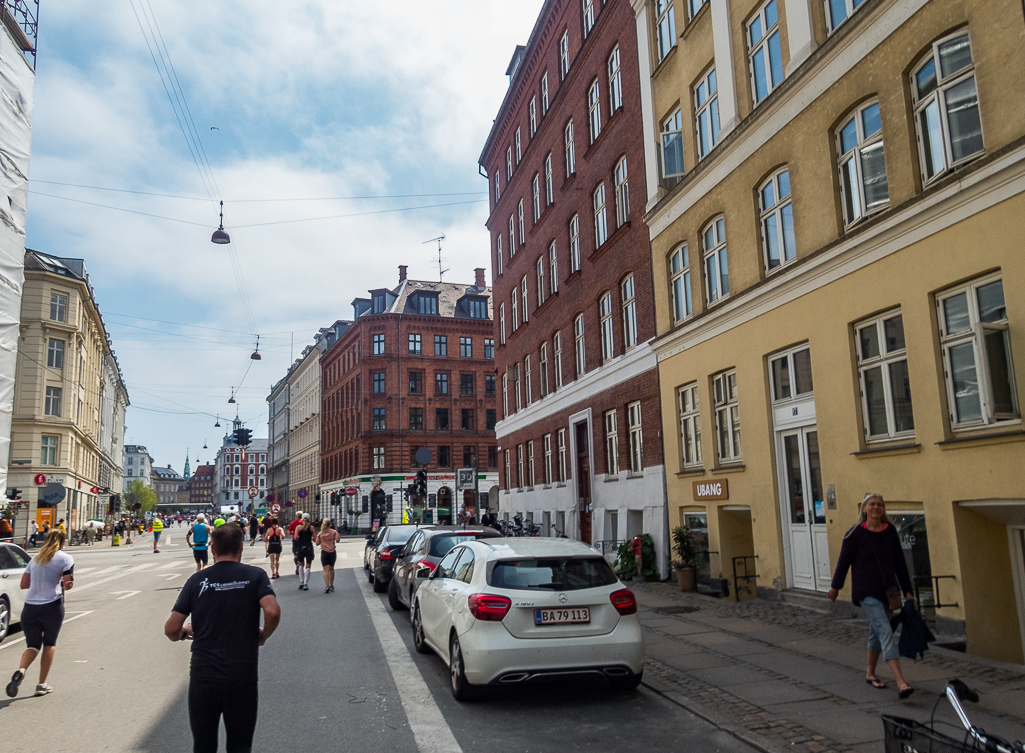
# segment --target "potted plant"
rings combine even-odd
[[[676,558],[673,563],[681,591],[694,591],[696,587],[696,551],[692,532],[687,525],[676,527],[672,533],[673,544],[672,549]]]

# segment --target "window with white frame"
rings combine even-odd
[[[620,56],[620,49],[618,45],[613,50],[607,62],[610,105],[610,115],[615,113],[623,104],[622,74]]]
[[[522,320],[525,325],[528,321],[528,304],[529,298],[528,279],[526,274],[521,279],[521,293],[522,315]]]
[[[500,233],[496,238],[496,266],[497,274],[501,276],[504,272],[503,267],[502,235]]]
[[[569,243],[570,265],[571,273],[579,271],[581,267],[580,236],[579,223],[579,216],[575,213],[571,218],[569,224]]]
[[[604,413],[604,422],[606,445],[606,450],[607,472],[608,476],[618,476],[619,470],[619,456],[617,422],[616,410],[614,409]]]
[[[521,129],[518,127],[515,132],[514,141],[515,145],[516,157],[516,163],[517,165],[522,161]]]
[[[578,315],[574,321],[575,355],[576,376],[580,378],[586,371],[586,357],[584,327],[584,320],[583,315]]]
[[[512,330],[515,332],[519,327],[519,313],[518,290],[515,286],[511,291],[510,296],[510,301],[512,320]]]
[[[665,58],[676,43],[675,14],[673,0],[656,0],[655,4],[658,58],[659,62]]]
[[[834,30],[862,5],[864,4],[866,0],[826,0],[826,18],[828,29],[830,33]]]
[[[567,474],[567,466],[566,429],[559,429],[557,433],[558,455],[558,474],[559,482],[563,484],[566,482]]]
[[[533,402],[532,395],[531,362],[529,354],[524,357],[523,364],[523,372],[524,392],[526,403],[528,406]]]
[[[806,344],[769,358],[769,370],[771,379],[772,399],[774,403],[784,402],[813,394],[813,384],[810,353],[810,349]]]
[[[718,143],[720,129],[715,68],[706,73],[694,88],[694,98],[697,144],[698,157],[702,159]]]
[[[679,387],[678,392],[678,400],[681,442],[681,461],[684,469],[700,467],[702,463],[701,446],[701,429],[697,382]]]
[[[537,110],[536,97],[532,97],[529,103],[528,109],[529,127],[529,131],[531,139],[535,135],[537,128]]]
[[[506,156],[507,182],[511,179],[513,172],[512,147],[507,147]]]
[[[534,450],[534,441],[530,439],[527,443],[527,471],[528,473],[527,480],[529,488],[533,488],[535,484],[535,473]]]
[[[553,163],[552,154],[548,153],[545,159],[544,165],[545,181],[545,192],[546,206],[552,205],[554,201],[553,168]]]
[[[532,198],[533,222],[536,224],[540,218],[541,214],[541,209],[540,178],[539,174],[535,173],[532,179]]]
[[[559,46],[560,74],[560,78],[564,80],[569,71],[570,67],[569,42],[569,35],[567,29],[560,39]]]
[[[515,375],[514,387],[515,393],[515,403],[517,412],[523,408],[522,398],[522,377],[518,372]],[[516,368],[516,372],[520,371],[518,365]]]
[[[543,436],[544,468],[544,486],[551,486],[553,478],[552,453],[552,437],[550,433]]]
[[[982,153],[984,149],[971,45],[967,31],[960,31],[933,44],[929,53],[913,72],[911,80],[923,182],[927,183],[973,157]]]
[[[41,438],[41,454],[40,465],[57,465],[58,445],[58,436],[49,436],[43,435]]]
[[[504,454],[505,466],[505,476],[506,488],[509,489],[513,488],[511,476],[510,450],[505,450]]]
[[[556,390],[561,389],[563,385],[562,368],[561,332],[556,331],[553,336],[553,366],[554,386]]]
[[[541,111],[542,117],[548,112],[549,106],[549,93],[548,74],[547,70],[543,73],[540,84],[541,96]]]
[[[688,11],[688,20],[693,20],[701,9],[709,0],[686,0]],[[864,0],[857,0],[860,2]]]
[[[621,227],[629,221],[630,206],[629,199],[629,189],[627,163],[626,157],[623,157],[617,164],[614,171],[617,227]]]
[[[51,293],[50,300],[50,320],[60,322],[66,322],[68,297],[66,295],[55,293]]]
[[[888,205],[888,190],[879,102],[872,101],[857,108],[836,132],[836,145],[841,188],[844,223],[848,227],[861,220],[864,216],[883,209]]]
[[[643,447],[642,424],[642,413],[640,400],[627,405],[630,454],[630,469],[633,476],[643,473]]]
[[[508,224],[509,238],[509,254],[510,260],[515,256],[516,250],[515,219],[515,215],[510,215]]]
[[[713,385],[718,458],[720,463],[729,463],[741,461],[741,444],[739,406],[737,394],[736,371],[733,370],[714,376]]]
[[[600,102],[600,84],[596,78],[589,87],[588,96],[589,128],[590,142],[593,143],[600,134],[602,125]]]
[[[747,26],[750,74],[752,82],[752,92],[755,105],[760,102],[782,82],[784,76],[776,0],[769,0],[760,7]]]
[[[901,310],[897,309],[855,325],[855,340],[859,374],[859,381],[865,437],[867,441],[884,440],[915,435],[915,431],[907,356]]]
[[[505,304],[503,303],[499,305],[500,343],[503,346],[506,342],[506,323]]]
[[[524,448],[522,444],[517,445],[517,469],[518,473],[517,484],[517,488],[523,488],[525,476],[524,471]]]
[[[65,341],[51,338],[48,342],[47,367],[53,369],[62,369],[63,365],[65,346]]]
[[[759,205],[765,268],[768,273],[796,259],[796,247],[789,175],[788,168],[783,168],[771,176],[759,189]]]
[[[382,446],[372,447],[372,465],[374,470],[381,470],[385,468],[385,448]]]
[[[500,185],[500,173],[495,173],[494,180],[494,202],[496,206],[499,201],[501,196]]]
[[[629,350],[636,345],[638,340],[637,323],[637,311],[635,293],[635,279],[632,273],[620,283],[623,317],[624,350]]]
[[[508,378],[507,374],[502,374],[502,388],[503,410],[503,415],[508,417],[509,413],[508,388]]]
[[[548,347],[547,342],[542,342],[539,348],[539,360],[540,394],[542,399],[547,396],[549,392],[548,365]]]
[[[672,188],[684,177],[684,157],[682,131],[682,111],[678,108],[662,123],[661,137],[662,174],[663,184],[666,188]]]
[[[595,17],[594,0],[582,0],[583,6],[583,22],[584,36],[586,37],[590,32],[594,25]]]
[[[44,414],[48,416],[53,416],[58,417],[61,415],[60,411],[61,405],[61,388],[57,387],[46,387],[45,392],[45,399]]]
[[[611,360],[614,355],[613,326],[613,319],[612,314],[613,306],[611,293],[607,292],[599,299],[600,330],[601,338],[602,358],[603,362]]]
[[[977,427],[1020,418],[1010,341],[1009,324],[1001,276],[995,274],[937,295],[940,337],[951,424],[954,429]]]
[[[551,293],[554,294],[558,292],[558,259],[556,241],[553,240],[550,245],[548,254],[549,258],[549,276]]]
[[[522,198],[518,201],[517,214],[517,218],[518,240],[520,245],[525,244],[526,240],[524,212],[524,202]]]
[[[720,216],[708,224],[703,232],[703,244],[705,275],[706,300],[709,307],[729,295],[728,264],[724,220]]]
[[[567,124],[564,131],[564,137],[566,169],[566,177],[568,178],[575,173],[575,149],[573,121],[571,119]]]
[[[689,247],[685,244],[674,250],[670,258],[670,280],[674,322],[679,323],[691,317],[693,313],[691,283],[691,272],[689,264]]]
[[[537,306],[539,307],[545,303],[545,275],[547,264],[543,255],[538,257],[536,264],[536,280]]]
[[[599,248],[604,244],[608,237],[605,188],[604,182],[595,189],[593,196],[594,228],[595,234],[595,249]]]

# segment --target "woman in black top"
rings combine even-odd
[[[900,699],[906,698],[914,692],[902,675],[897,645],[889,621],[891,611],[888,604],[887,590],[895,586],[914,603],[913,587],[896,529],[886,516],[885,504],[880,494],[866,494],[861,506],[859,522],[845,534],[838,562],[828,595],[831,601],[835,601],[850,569],[852,575],[851,598],[854,605],[861,606],[869,622],[868,657],[866,682],[879,689],[884,689],[887,685],[876,676],[876,667],[881,654],[886,660],[897,682]]]
[[[300,564],[302,571],[300,579],[299,590],[308,590],[308,582],[310,577],[312,562],[314,557],[313,538],[315,532],[312,526],[309,513],[303,513],[302,523],[296,530],[295,538],[296,546],[296,559]]]

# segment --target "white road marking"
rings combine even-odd
[[[154,562],[147,562],[130,568],[127,572],[130,573],[138,572],[157,566],[158,563]]]
[[[110,595],[120,595],[117,600],[121,600],[126,599],[134,595],[141,593],[141,591],[119,591],[115,592],[110,592]]]
[[[389,668],[420,753],[462,753],[462,750],[434,700],[418,669],[381,601],[372,592],[372,588],[354,573],[367,606]]]
[[[107,567],[92,574],[95,576],[103,575],[123,569],[126,565],[117,565],[115,566]]]
[[[11,647],[25,640],[24,636],[21,637],[0,645],[0,651]],[[75,616],[67,618],[63,621],[63,625],[80,618],[92,613],[96,610],[89,610],[75,615]]]
[[[92,567],[85,568],[80,568],[76,569],[75,574],[78,575],[82,575],[88,573],[97,569],[98,568]]]
[[[153,573],[155,576],[164,578],[166,580],[170,580],[180,576],[180,573]]]
[[[176,560],[160,566],[156,570],[165,570],[180,567],[191,564],[193,564],[185,560]]]

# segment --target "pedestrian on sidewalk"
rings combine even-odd
[[[255,513],[250,516],[249,525],[250,547],[254,545],[259,531],[259,522]]]
[[[639,534],[630,541],[630,546],[635,562],[636,569],[635,580],[643,580],[643,543]]]
[[[30,524],[29,546],[34,548],[37,544],[39,533],[39,527],[37,523],[33,520]]]
[[[186,534],[186,542],[193,550],[194,559],[196,563],[196,572],[200,571],[206,567],[208,563],[208,549],[210,537],[213,528],[206,524],[205,515],[201,513],[196,516],[196,523],[190,527]]]
[[[337,556],[336,546],[340,539],[339,533],[331,527],[330,520],[325,518],[321,524],[320,530],[316,537],[316,542],[321,548],[321,560],[326,593],[334,592],[334,573]]]
[[[890,623],[891,612],[902,605],[901,592],[908,601],[915,603],[912,584],[896,528],[888,519],[883,498],[879,494],[867,493],[861,505],[858,523],[845,534],[835,572],[828,595],[831,601],[835,601],[850,569],[852,582],[851,591],[852,602],[857,606],[861,606],[869,623],[868,656],[866,682],[878,689],[886,689],[886,684],[875,674],[878,661],[881,655],[889,666],[897,682],[899,698],[905,699],[915,692],[902,675],[898,646]]]
[[[265,550],[270,559],[271,571],[271,578],[275,579],[279,578],[280,558],[282,551],[282,542],[285,535],[284,529],[279,526],[277,518],[275,517],[268,520],[264,536]]]
[[[159,550],[158,546],[160,537],[164,527],[163,523],[160,517],[154,517],[151,526],[153,534],[153,553],[159,553]]]
[[[247,751],[251,750],[258,712],[258,667],[259,649],[275,630],[280,620],[280,609],[267,575],[262,569],[241,563],[245,535],[239,526],[226,525],[215,529],[211,535],[214,565],[206,571],[194,574],[185,584],[165,625],[165,634],[171,641],[192,640],[188,706],[195,753],[217,753],[220,718],[224,716],[227,751]],[[190,614],[193,622],[185,624]],[[262,610],[263,628],[259,623]]]
[[[308,591],[308,586],[314,554],[313,541],[314,532],[309,513],[303,513],[301,524],[296,528],[295,541],[296,559],[301,570],[299,590]]]
[[[17,694],[19,687],[36,656],[41,653],[39,682],[36,687],[35,696],[43,696],[54,690],[46,681],[54,659],[56,642],[64,619],[63,593],[73,587],[74,559],[62,550],[67,536],[59,530],[53,530],[49,534],[40,551],[29,563],[21,578],[20,587],[28,590],[21,616],[21,624],[26,643],[19,665],[6,689],[7,696],[14,698]]]

